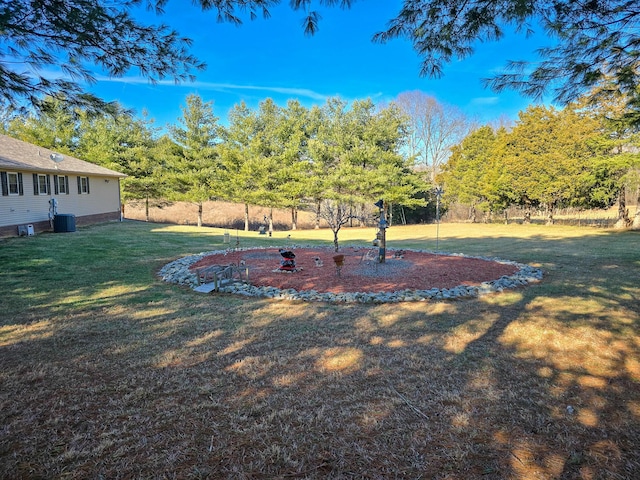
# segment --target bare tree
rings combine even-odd
[[[336,253],[339,249],[338,233],[342,226],[346,225],[352,217],[351,213],[351,209],[349,205],[339,200],[323,200],[320,206],[320,217],[328,223],[334,235],[334,246]]]
[[[507,131],[511,130],[515,124],[514,120],[507,116],[504,114],[486,124],[489,126],[496,132],[503,129]]]
[[[420,91],[402,92],[393,102],[408,116],[411,130],[408,140],[409,155],[416,155],[416,164],[428,172],[430,180],[434,180],[441,167],[449,157],[451,147],[457,144],[471,131],[472,123],[461,110],[456,107],[441,103],[435,98]]]

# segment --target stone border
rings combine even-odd
[[[490,281],[484,282],[478,286],[462,285],[448,289],[439,289],[435,288],[427,290],[409,289],[392,292],[370,292],[322,293],[314,290],[300,291],[293,289],[282,290],[275,287],[267,286],[260,287],[239,283],[221,287],[219,291],[239,295],[286,300],[317,301],[335,303],[394,303],[406,301],[451,300],[466,298],[475,298],[492,293],[520,287],[540,281],[543,277],[542,270],[528,265],[493,257],[471,256],[458,253],[447,253],[405,248],[401,250],[419,253],[436,254],[443,256],[473,258],[516,266],[519,270],[515,274]],[[223,254],[229,250],[216,250],[180,258],[162,267],[158,273],[162,281],[190,286],[193,290],[198,284],[197,275],[189,270],[190,266],[204,257],[215,254]],[[270,250],[284,247],[271,246],[267,247],[249,247],[237,249],[240,251]],[[323,248],[316,246],[294,246],[288,245],[287,249],[304,248]],[[353,248],[362,248],[360,245]]]

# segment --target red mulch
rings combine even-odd
[[[404,252],[403,258],[394,258],[394,251],[387,251],[385,264],[380,264],[362,257],[368,252],[377,253],[377,249],[351,248],[342,249],[339,253],[345,255],[344,262],[339,277],[333,258],[336,253],[331,249],[293,248],[297,271],[292,273],[275,272],[280,266],[282,258],[277,248],[236,251],[206,256],[191,267],[192,271],[202,266],[236,264],[243,260],[249,269],[250,283],[256,286],[271,286],[283,289],[294,289],[298,291],[315,290],[322,293],[367,292],[390,292],[409,289],[451,288],[460,285],[477,285],[483,282],[497,279],[504,275],[512,275],[519,269],[515,266],[481,259],[423,253],[410,251]],[[323,263],[321,267],[316,266],[315,258],[319,258]]]

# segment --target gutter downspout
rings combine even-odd
[[[124,214],[124,205],[122,204],[121,193],[121,179],[122,178],[118,177],[118,192],[119,204],[120,218],[120,222],[123,222]]]

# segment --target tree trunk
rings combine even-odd
[[[548,205],[547,208],[547,220],[546,224],[548,225],[552,225],[554,224],[553,209],[553,205]]]
[[[477,221],[477,212],[475,206],[475,204],[472,204],[470,208],[469,219],[471,222],[472,223],[476,223]]]
[[[150,221],[149,208],[149,196],[147,193],[146,197],[145,206],[145,214],[146,222],[148,222]]]
[[[339,229],[335,229],[334,231],[333,229],[334,236],[334,240],[333,240],[335,252],[337,252],[339,251],[339,247],[338,236]]]
[[[244,231],[249,231],[249,206],[246,202],[244,205]]]
[[[269,215],[269,235],[271,238],[274,229],[273,228],[273,208],[270,208]]]
[[[316,205],[316,210],[315,229],[319,229],[320,228],[321,210],[321,203],[319,200]]]
[[[197,225],[198,227],[202,227],[202,223],[203,206],[202,202],[199,202],[198,205],[198,210]]]
[[[626,207],[625,189],[624,187],[619,190],[618,197],[618,218],[614,228],[627,228],[631,223],[629,216],[629,211]]]
[[[292,225],[292,230],[296,230],[297,228],[298,211],[296,207],[292,207],[291,211]]]
[[[636,192],[636,210],[633,221],[632,226],[633,229],[636,230],[640,229],[640,188],[638,188]]]

